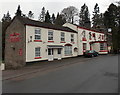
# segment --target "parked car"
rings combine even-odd
[[[84,52],[84,56],[87,57],[97,57],[99,55],[98,52],[97,52],[94,50],[87,50]]]

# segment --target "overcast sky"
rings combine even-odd
[[[44,6],[47,11],[48,9],[50,14],[55,13],[56,16],[57,12],[61,12],[61,10],[69,6],[75,6],[80,12],[81,7],[85,2],[87,6],[88,6],[90,14],[92,17],[92,12],[96,3],[98,3],[98,4],[100,8],[100,12],[103,13],[105,12],[111,3],[115,3],[116,1],[120,1],[120,0],[0,0],[0,19],[4,16],[2,15],[7,13],[8,10],[12,18],[14,16],[18,6],[19,4],[21,7],[22,13],[24,14],[28,14],[28,10],[29,12],[30,10],[34,13],[35,19],[38,19],[38,15],[39,15],[43,6]]]

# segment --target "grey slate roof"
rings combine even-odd
[[[20,22],[21,22],[25,25],[35,26],[40,27],[52,29],[65,31],[66,32],[70,32],[77,33],[77,32],[67,27],[66,27],[55,25],[48,23],[38,21],[29,19],[29,18],[18,16],[14,17],[20,20]]]

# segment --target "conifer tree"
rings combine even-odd
[[[51,19],[48,9],[45,16],[45,22],[47,23],[51,23]]]
[[[55,16],[53,12],[51,19],[52,24],[56,23],[55,22]]]
[[[90,16],[88,8],[85,3],[81,8],[79,15],[80,19],[79,21],[79,25],[83,27],[90,28],[91,27]]]
[[[20,5],[18,5],[18,8],[16,14],[15,12],[16,16],[22,16],[22,12],[20,8]]]
[[[55,20],[55,25],[59,25],[62,26],[65,22],[66,24],[66,22],[65,18],[61,15],[59,13],[59,11]]]
[[[46,13],[45,7],[43,7],[41,12],[38,18],[40,20],[38,21],[44,22],[45,21],[45,17]]]

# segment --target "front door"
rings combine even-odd
[[[53,61],[53,48],[48,48],[48,61]]]
[[[58,60],[61,60],[62,55],[61,54],[61,50],[63,49],[59,48],[58,49]]]

